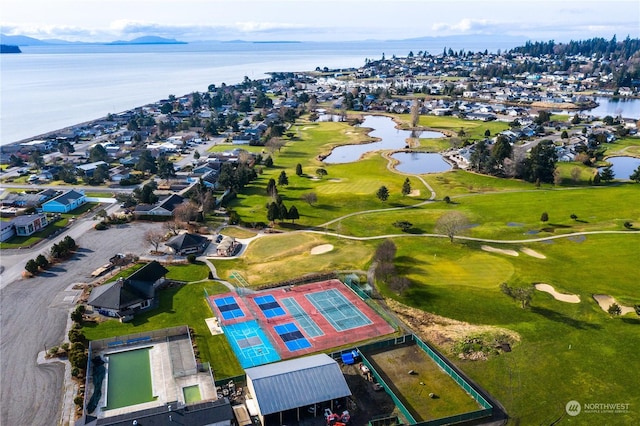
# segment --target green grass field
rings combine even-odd
[[[619,414],[596,414],[562,418],[562,424],[630,424],[640,416],[640,397],[628,366],[640,363],[640,356],[633,342],[640,341],[640,319],[632,313],[619,318],[612,318],[593,301],[592,294],[609,294],[628,307],[640,303],[637,274],[640,232],[624,230],[623,223],[629,221],[640,227],[640,185],[628,183],[592,186],[587,182],[593,170],[576,163],[559,164],[563,183],[557,186],[544,184],[538,188],[531,183],[479,175],[458,170],[424,177],[437,193],[436,201],[416,206],[429,198],[429,191],[412,178],[412,188],[421,190],[418,197],[401,197],[400,190],[404,177],[389,172],[380,154],[372,154],[355,164],[325,166],[329,175],[320,181],[294,176],[294,165],[300,161],[306,174],[319,166],[316,156],[327,151],[328,139],[337,143],[355,143],[344,123],[300,125],[299,138],[275,154],[276,171],[267,171],[256,188],[240,198],[235,207],[243,215],[265,222],[265,196],[261,191],[269,176],[276,178],[282,169],[286,170],[291,184],[280,191],[288,207],[294,202],[302,214],[296,225],[277,225],[284,230],[310,228],[351,236],[342,238],[301,232],[271,235],[253,241],[241,259],[213,261],[223,279],[233,270],[241,271],[252,287],[313,272],[368,269],[376,246],[384,239],[375,237],[391,233],[398,250],[395,263],[400,274],[410,279],[411,287],[400,297],[382,284],[379,290],[386,296],[426,311],[478,325],[495,325],[515,331],[521,336],[511,352],[480,361],[451,360],[502,403],[513,420],[510,424],[549,424],[563,415],[565,404],[572,399],[585,403],[630,403],[630,412]],[[433,232],[436,220],[451,209],[466,213],[472,225],[465,234],[477,238],[518,241],[511,243],[465,241],[416,235]],[[548,282],[561,292],[580,295],[580,303],[572,304],[557,301],[548,294],[536,291],[528,310],[500,292],[499,285],[504,282],[514,287]],[[461,129],[473,138],[483,136],[488,123],[470,122],[449,117],[421,117],[420,125],[456,133]],[[626,138],[611,146],[628,154],[640,149],[638,138]],[[593,231],[615,231],[620,233],[590,234],[543,241],[519,242],[525,239],[544,238]],[[318,193],[318,203],[310,207],[299,201],[299,195],[310,190]],[[373,195],[381,183],[389,186],[392,196],[383,204]],[[481,250],[482,244],[518,252],[518,257]],[[319,255],[310,255],[311,248],[323,244],[333,244],[333,251]],[[407,234],[391,224],[402,219],[414,224]],[[521,252],[526,247],[546,257],[542,259]],[[571,170],[577,166],[581,171],[576,183],[572,179]],[[548,212],[549,222],[540,222],[542,212]],[[440,201],[450,195],[452,204]],[[492,134],[502,129],[490,127]],[[364,210],[381,210],[359,214]]]

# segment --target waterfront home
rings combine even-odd
[[[42,212],[49,212],[68,213],[87,202],[86,196],[82,190],[69,190],[54,198],[46,202],[42,206]]]

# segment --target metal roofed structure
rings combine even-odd
[[[320,354],[246,369],[247,386],[255,399],[262,417],[271,414],[278,413],[350,396],[352,394],[337,362],[326,354]]]

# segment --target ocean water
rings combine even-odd
[[[235,84],[247,77],[257,79],[265,77],[268,71],[310,71],[317,67],[342,68],[362,66],[367,59],[396,56],[405,56],[412,50],[416,55],[420,50],[438,55],[445,46],[473,51],[505,49],[515,46],[514,41],[484,45],[479,42],[433,41],[314,43],[308,42],[296,43],[207,42],[178,45],[70,45],[21,47],[23,54],[0,55],[0,145],[8,144],[83,122],[154,102],[170,95],[181,96],[195,91],[204,92],[210,84]]]

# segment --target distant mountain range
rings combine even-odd
[[[73,42],[57,39],[43,39],[43,40],[21,35],[10,35],[0,34],[0,40],[2,44],[21,46],[35,46],[58,45],[90,44],[113,45],[151,44],[187,44],[187,42],[155,36],[148,36],[140,37],[130,40],[119,40],[111,42],[103,43],[77,42]]]
[[[139,45],[162,44],[184,44],[209,42],[238,43],[300,43],[302,42],[293,40],[265,41],[237,40],[226,41],[210,40],[201,40],[192,42],[188,42],[156,36],[146,36],[140,37],[130,40],[120,40],[109,42],[101,42],[97,43],[89,42],[74,42],[58,39],[38,39],[21,35],[8,35],[0,34],[0,42],[3,44],[21,46],[71,45],[89,44],[110,45]],[[509,41],[515,44],[523,44],[529,40],[528,38],[519,36],[511,36],[477,35],[466,35],[439,37],[429,36],[415,38],[391,40],[372,40],[350,41],[354,43],[382,41],[389,42],[422,42],[437,41],[455,44],[463,43],[473,39],[474,42],[483,41],[489,43],[498,41],[502,42]]]

